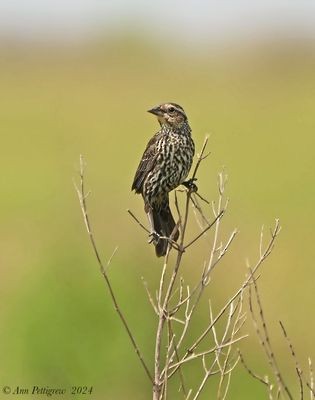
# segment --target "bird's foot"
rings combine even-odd
[[[197,178],[192,178],[182,183],[182,185],[183,185],[191,192],[197,192],[198,190],[198,189],[197,185],[193,182],[197,180]]]
[[[150,233],[149,236],[148,242],[149,244],[154,243],[152,244],[156,245],[160,239],[160,235],[156,232],[154,231]]]

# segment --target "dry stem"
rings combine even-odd
[[[134,349],[144,369],[147,376],[152,383],[153,379],[152,376],[145,362],[141,352],[137,344],[133,335],[117,301],[113,288],[111,284],[105,267],[102,261],[98,250],[96,245],[89,218],[87,210],[86,198],[88,197],[89,193],[85,194],[84,177],[84,161],[82,156],[80,156],[80,186],[75,185],[79,200],[85,224],[89,237],[91,244],[102,274],[109,292],[114,308],[118,315],[126,331]],[[107,264],[109,266],[112,256]]]

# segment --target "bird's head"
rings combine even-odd
[[[187,117],[184,110],[180,105],[173,103],[163,103],[147,111],[157,116],[160,125],[167,125],[175,128],[179,128],[187,121]]]

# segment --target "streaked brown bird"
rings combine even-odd
[[[151,236],[155,247],[156,255],[159,257],[165,255],[168,247],[168,238],[173,234],[172,240],[178,240],[179,232],[174,230],[175,226],[175,222],[169,206],[169,192],[185,182],[191,167],[195,150],[194,142],[191,137],[191,131],[186,114],[182,107],[175,103],[164,103],[147,111],[157,116],[160,125],[160,129],[151,139],[148,143],[137,169],[132,186],[136,193],[141,194],[144,200],[144,208],[149,220]]]

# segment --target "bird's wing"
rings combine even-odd
[[[136,190],[136,193],[141,193],[143,183],[148,173],[154,168],[158,153],[157,152],[157,143],[159,140],[161,135],[162,134],[158,133],[152,137],[148,143],[135,174],[134,180],[132,186],[132,190]]]

